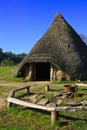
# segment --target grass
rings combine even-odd
[[[68,80],[64,80],[66,81],[60,80],[62,81],[54,81],[51,83],[56,84],[71,84],[78,83],[82,83],[87,84],[87,81],[78,81]]]
[[[42,111],[37,111],[29,109],[20,110],[14,107],[12,108],[11,109],[0,112],[0,126],[1,130],[13,130],[12,128],[14,128],[14,130],[54,130],[57,128],[57,130],[86,130],[87,128],[87,112],[82,111],[76,112],[60,112],[59,119],[60,120],[56,122],[56,126],[51,126],[50,121],[50,113],[44,112],[44,110],[42,115]]]
[[[75,81],[69,80],[61,81],[63,80],[59,81],[54,81],[51,83],[56,84],[71,84],[75,83]]]
[[[16,82],[25,82],[25,79],[23,78],[14,78],[13,75],[13,71],[15,70],[16,66],[12,66],[14,67],[0,67],[0,80],[8,81],[13,82],[13,81]]]
[[[0,124],[2,124],[0,127],[1,128],[7,128],[11,127],[12,129],[12,127],[18,130],[20,129],[23,130],[34,130],[38,129],[36,130],[42,129],[40,130],[45,130],[45,126],[47,126],[46,128],[49,130],[51,129],[49,115],[46,114],[45,116],[41,113],[40,112],[36,112],[28,109],[24,110],[20,110],[16,108],[12,108],[10,109],[5,111],[1,113],[2,118],[0,118]]]
[[[87,111],[68,112],[60,112],[59,114],[59,118],[56,122],[56,125],[54,126],[51,125],[50,118],[50,113],[45,111],[26,108],[15,107],[15,106],[9,109],[2,110],[0,113],[0,126],[1,130],[76,130],[86,130],[87,128]],[[31,86],[31,91],[34,92],[39,92],[37,91],[44,92],[44,87],[42,86],[36,86],[32,87]],[[63,90],[63,86],[61,89],[61,86],[54,86],[54,89],[52,85],[51,87],[51,91],[53,92],[57,90],[61,91]],[[79,93],[87,94],[87,91],[81,88],[79,88],[79,90],[77,94],[75,92],[75,97],[76,99]],[[49,91],[48,97],[51,98],[50,92]],[[3,93],[6,91],[1,88],[1,90]],[[23,92],[21,93],[19,93],[19,94],[23,96]],[[10,92],[10,89],[9,90]],[[86,96],[87,98],[87,95]]]
[[[50,113],[45,111],[38,110],[26,108],[23,108],[19,109],[19,107],[15,107],[15,106],[9,109],[6,109],[6,105],[5,104],[5,108],[1,109],[0,110],[0,130],[86,130],[87,128],[87,111],[68,112],[60,112],[59,114],[59,118],[56,122],[56,125],[54,126],[51,125],[50,118]],[[18,78],[14,79],[12,76],[12,72],[14,71],[15,67],[15,66],[13,67],[0,67],[0,81],[11,82],[24,82],[25,80],[21,78],[19,80]],[[74,95],[76,100],[87,100],[87,90],[84,89],[87,87],[81,87],[83,86],[79,87],[78,93],[75,93]],[[65,81],[64,81],[59,84],[58,82],[53,82],[51,87],[50,88],[51,91],[53,92],[57,91],[58,92],[63,91],[63,86],[61,86],[61,83],[65,83],[69,84],[72,83],[76,83],[72,81],[67,82]],[[0,98],[7,98],[9,92],[15,88],[15,86],[11,87],[0,86]],[[44,92],[44,86],[35,86],[30,88],[30,91],[35,92]],[[50,93],[46,96],[50,99],[52,95],[49,94],[53,94],[50,92],[48,92]],[[78,99],[77,98],[79,94],[83,93],[83,96]],[[18,95],[22,96],[24,95],[23,92]]]

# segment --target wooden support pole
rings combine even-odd
[[[48,92],[49,90],[49,85],[45,85],[45,92]]]
[[[51,124],[54,125],[56,120],[58,119],[59,112],[57,111],[51,111]]]
[[[11,91],[8,97],[15,97],[15,91]]]
[[[28,87],[27,89],[27,93],[29,96],[30,88],[31,87]]]
[[[8,110],[12,105],[14,103],[8,102],[7,105]]]

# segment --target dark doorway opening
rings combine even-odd
[[[36,81],[50,81],[50,63],[35,63],[35,75],[36,79],[35,77]]]

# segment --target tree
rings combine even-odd
[[[2,48],[0,48],[0,63],[3,59],[4,55]]]
[[[11,52],[6,52],[4,53],[1,47],[0,50],[0,65],[3,66],[10,66],[15,65],[21,62],[26,55],[25,53],[17,54],[15,54]]]
[[[10,60],[3,60],[1,63],[2,68],[3,67],[12,66],[14,65],[14,62]]]

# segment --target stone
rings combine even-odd
[[[37,98],[38,100],[42,100],[40,99],[45,98],[44,94],[39,94]]]
[[[67,94],[66,92],[67,98],[72,98],[74,96],[72,92],[68,92]]]
[[[56,93],[55,93],[53,97],[57,97],[62,96],[62,93],[60,92]]]
[[[87,105],[87,100],[85,100],[80,103],[83,105]]]
[[[72,98],[73,97],[73,93],[71,92],[64,92],[60,93],[63,95],[60,97],[64,99],[65,98]]]
[[[58,99],[56,104],[59,105],[63,103],[63,100],[60,99],[59,101]]]
[[[38,102],[38,99],[34,98],[30,101],[35,104],[36,103]]]
[[[71,92],[67,92],[66,94],[70,96],[74,93]]]
[[[30,98],[28,94],[27,96],[21,97],[21,100],[29,100]]]
[[[51,102],[47,104],[46,107],[56,107],[56,104],[53,102]]]
[[[38,102],[36,103],[40,105],[45,105],[50,101],[46,98],[43,98],[45,99],[42,99]]]
[[[66,94],[64,94],[60,97],[63,99],[70,97]]]
[[[35,98],[41,94],[35,94],[30,96],[30,100],[34,99]]]

